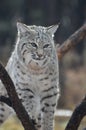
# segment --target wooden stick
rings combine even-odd
[[[86,38],[86,24],[85,24],[73,34],[65,41],[64,41],[60,47],[58,47],[57,54],[59,59],[60,59],[72,48],[76,46],[74,45],[76,45],[85,38]]]
[[[82,101],[75,109],[66,127],[65,130],[77,130],[80,124],[82,119],[83,119],[84,116],[86,116],[86,95],[85,97]]]

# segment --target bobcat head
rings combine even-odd
[[[22,63],[24,65],[28,67],[31,66],[29,67],[33,66],[31,67],[35,69],[40,68],[42,68],[46,66],[49,62],[52,55],[53,49],[55,52],[54,42],[53,38],[54,34],[56,31],[58,27],[58,25],[49,26],[49,27],[38,26],[32,25],[34,26],[28,26],[24,24],[20,23],[17,23],[18,35],[17,44],[16,48],[17,46],[17,52],[19,59]]]

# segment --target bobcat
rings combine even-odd
[[[58,101],[60,92],[59,91],[59,77],[58,60],[55,47],[53,38],[56,31],[58,27],[58,25],[49,26],[49,27],[38,26],[32,25],[34,26],[28,26],[24,24],[20,23],[17,23],[18,34],[16,43],[15,48],[7,64],[6,69],[11,77],[14,83],[17,92],[19,97],[21,100],[23,105],[33,121],[37,129],[44,130],[53,130],[54,128],[54,116],[56,105]],[[7,104],[1,103],[0,104],[0,123],[7,119],[11,112],[11,108],[6,105]],[[4,95],[7,96],[7,93],[2,83],[0,83],[0,95]]]

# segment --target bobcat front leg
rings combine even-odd
[[[57,92],[55,92],[55,94],[54,92],[52,96],[52,94],[48,96],[45,97],[45,100],[43,97],[44,101],[42,105],[42,111],[43,115],[42,124],[42,130],[54,130],[54,116],[56,105],[57,100],[56,102],[57,98]]]

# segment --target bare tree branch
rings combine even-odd
[[[73,34],[65,41],[64,41],[60,47],[58,48],[57,53],[59,59],[60,59],[72,48],[76,46],[74,45],[76,45],[82,40],[85,38],[86,38],[86,22],[84,25]]]
[[[82,101],[75,109],[66,127],[65,130],[77,130],[80,124],[82,119],[83,119],[84,116],[86,116],[86,95],[85,97]]]
[[[5,87],[7,91],[8,95],[9,96],[12,103],[12,106],[16,113],[21,122],[25,129],[26,130],[36,130],[32,122],[32,121],[27,113],[20,100],[17,95],[14,84],[13,84],[12,80],[5,69],[2,65],[1,63],[0,65],[0,78]]]

